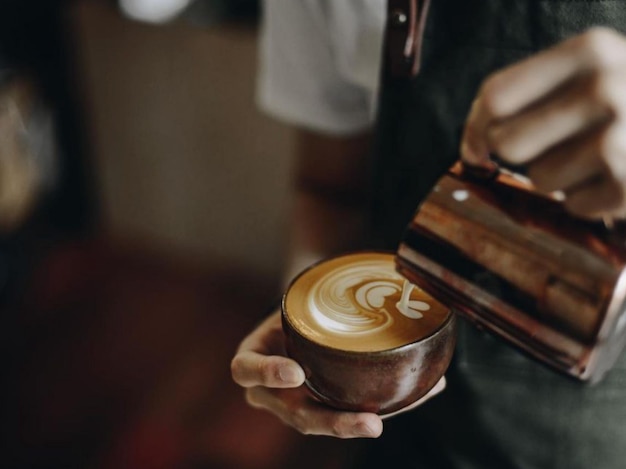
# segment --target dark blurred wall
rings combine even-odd
[[[35,187],[23,191],[35,194],[34,204],[17,223],[2,226],[0,233],[0,450],[2,467],[13,467],[11,452],[18,451],[14,443],[15,423],[19,418],[8,394],[14,391],[12,385],[19,371],[16,367],[24,346],[17,332],[16,323],[21,314],[22,296],[40,260],[59,243],[87,235],[98,221],[96,194],[86,138],[83,109],[77,89],[76,65],[72,40],[69,34],[67,11],[71,2],[50,0],[3,0],[0,4],[0,93],[3,97],[0,121],[3,138],[0,153],[0,170],[6,171],[21,158],[24,165],[36,167],[37,178],[30,180]],[[26,105],[17,104],[20,96],[25,96]],[[9,91],[14,89],[27,90],[22,94]],[[19,115],[12,115],[13,106]]]
[[[280,271],[285,235],[285,213],[289,203],[291,130],[260,113],[255,102],[255,81],[257,61],[257,29],[254,23],[221,21],[198,28],[181,18],[166,24],[149,24],[122,18],[114,8],[106,8],[94,1],[82,1],[73,12],[83,90],[88,107],[88,122],[106,228],[112,235],[141,241],[141,245],[189,257],[201,263],[214,259],[246,266],[272,276]]]
[[[207,2],[216,4],[216,10],[221,13],[221,20],[233,22],[239,21],[250,22],[254,22],[257,20],[260,13],[260,6],[258,0],[197,0],[198,3]]]
[[[79,170],[67,204],[87,207],[80,188],[95,192],[96,210],[79,210],[67,220],[87,220],[80,213],[93,215],[105,240],[124,240],[122,253],[87,243],[62,248],[41,270],[29,310],[19,312],[23,326],[17,333],[0,325],[3,380],[0,391],[12,391],[11,399],[0,401],[0,468],[15,469],[105,468],[120,469],[188,468],[277,469],[281,467],[327,467],[303,452],[310,465],[278,463],[284,456],[301,458],[295,433],[267,414],[248,408],[230,377],[228,365],[236,344],[258,319],[274,296],[283,256],[290,177],[292,130],[258,113],[254,100],[256,65],[256,13],[252,2],[222,2],[223,10],[202,27],[193,27],[182,18],[159,26],[123,18],[113,1],[86,0],[48,3],[40,8],[38,2],[15,0],[9,17],[0,14],[7,63],[38,78],[67,142],[62,158],[73,161],[93,176],[91,183]],[[172,448],[195,462],[193,466],[168,465],[166,457]]]
[[[45,107],[53,116],[55,132],[52,136],[55,141],[57,182],[53,190],[46,193],[37,215],[45,219],[56,228],[72,231],[81,230],[94,222],[96,207],[85,138],[82,110],[77,91],[76,65],[72,40],[68,33],[68,22],[67,11],[72,2],[60,0],[3,0],[0,5],[0,74],[6,77],[24,75],[35,81],[40,100],[39,105]],[[35,127],[31,132],[38,132]]]

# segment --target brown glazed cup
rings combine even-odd
[[[370,351],[344,350],[335,346],[330,346],[301,333],[296,326],[287,306],[291,288],[298,280],[298,276],[292,283],[283,297],[282,306],[282,321],[288,355],[303,367],[306,377],[305,385],[318,400],[339,410],[372,412],[382,415],[392,413],[410,405],[428,393],[444,374],[450,363],[456,340],[456,317],[449,309],[439,326],[427,336],[389,349]],[[300,276],[317,267],[321,262],[304,271]]]

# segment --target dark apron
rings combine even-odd
[[[602,383],[595,386],[584,385],[551,371],[490,336],[461,321],[456,357],[447,374],[449,389],[425,406],[387,421],[383,438],[368,443],[367,467],[389,467],[391,461],[403,461],[402,466],[423,468],[580,468],[623,469],[626,465],[626,360],[623,356]],[[460,133],[471,102],[484,77],[493,71],[596,25],[607,25],[622,31],[626,30],[626,1],[506,0],[432,0],[421,49],[421,69],[415,78],[400,78],[384,73],[379,115],[379,128],[375,166],[376,192],[373,223],[377,245],[392,249],[397,246],[404,228],[418,204],[441,174],[457,159]]]

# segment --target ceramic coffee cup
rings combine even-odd
[[[443,376],[451,360],[456,340],[456,319],[450,309],[412,285],[395,270],[394,255],[390,253],[365,251],[345,255],[325,260],[305,270],[291,282],[282,300],[282,319],[288,355],[298,362],[305,370],[307,386],[315,397],[325,404],[342,410],[374,412],[380,414],[392,413],[410,405],[425,395]]]

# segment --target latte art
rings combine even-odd
[[[326,261],[305,272],[293,282],[285,298],[285,306],[287,317],[302,335],[322,344],[347,350],[365,351],[390,349],[418,340],[432,333],[448,318],[449,310],[422,291],[412,285],[396,272],[392,254],[378,253],[360,253]]]
[[[314,321],[324,328],[339,334],[374,334],[393,324],[395,311],[414,319],[420,319],[422,315],[419,310],[430,310],[430,305],[425,302],[409,302],[405,299],[406,304],[402,304],[402,296],[404,292],[410,293],[412,285],[398,278],[397,274],[388,271],[388,265],[383,261],[365,261],[341,268],[322,277],[312,288],[308,303],[308,308]],[[396,302],[392,299],[401,295],[401,301]]]

